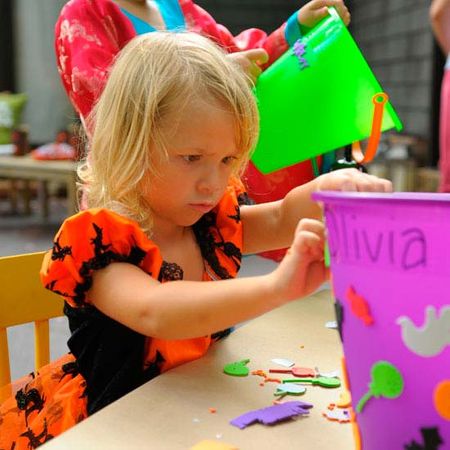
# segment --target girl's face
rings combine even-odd
[[[153,162],[156,175],[149,176],[149,181],[146,190],[146,197],[152,209],[153,225],[154,231],[158,232],[158,227],[185,227],[193,225],[203,215],[215,207],[222,197],[239,154],[235,138],[236,133],[233,116],[216,101],[197,100],[183,109],[178,115],[178,120],[172,121],[162,130],[165,137],[168,155],[168,159],[162,158]]]

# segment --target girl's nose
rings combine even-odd
[[[208,195],[215,193],[220,187],[220,176],[216,171],[212,170],[206,173],[205,172],[198,182],[197,187],[200,193]]]

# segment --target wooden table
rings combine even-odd
[[[77,210],[77,203],[76,186],[77,174],[76,176],[77,163],[73,161],[42,161],[36,160],[28,156],[0,156],[0,178],[12,180],[12,203],[14,208],[15,199],[14,184],[16,180],[36,180],[42,182],[42,193],[41,200],[42,216],[48,217],[48,192],[47,188],[48,182],[60,182],[65,184],[67,191],[67,205],[68,215],[74,214]],[[29,190],[25,188],[24,202],[25,200],[25,211],[30,212],[29,197]]]
[[[306,367],[319,367],[323,372],[340,369],[341,347],[337,331],[326,328],[324,323],[334,319],[330,290],[325,290],[306,299],[286,305],[240,327],[227,338],[216,344],[204,358],[176,368],[147,383],[43,446],[43,450],[78,450],[94,448],[98,450],[149,449],[186,450],[204,440],[211,440],[231,444],[240,449],[260,449],[351,450],[355,448],[351,425],[327,421],[321,414],[328,404],[337,400],[341,389],[330,390],[311,386],[303,397],[285,397],[284,401],[297,399],[315,404],[309,416],[270,427],[256,424],[241,430],[229,424],[230,420],[248,411],[270,406],[274,399],[275,383],[267,383],[261,388],[262,378],[252,375],[245,377],[231,377],[223,373],[223,366],[227,363],[249,358],[249,370],[262,369],[266,370],[277,366],[270,360],[279,357],[292,359],[299,365]],[[216,413],[211,413],[208,408],[217,408]]]

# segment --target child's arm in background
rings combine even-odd
[[[430,19],[433,31],[436,38],[442,50],[446,55],[450,54],[450,0],[433,0],[430,9]]]
[[[191,338],[211,334],[262,314],[292,300],[310,294],[326,280],[328,273],[323,263],[324,229],[322,222],[306,219],[299,223],[292,247],[278,268],[270,274],[256,277],[207,282],[201,281],[174,281],[161,284],[137,267],[126,263],[114,263],[103,269],[96,271],[93,276],[93,285],[88,294],[89,301],[104,314],[132,329],[147,336],[168,339]]]
[[[292,24],[286,24],[284,35],[287,42],[291,45],[300,35],[300,27],[305,31],[316,24],[328,14],[328,7],[335,7],[338,13],[347,26],[350,21],[350,13],[342,0],[312,0],[297,11],[295,28],[291,30]],[[261,41],[261,48],[257,48],[238,51],[229,54],[228,57],[236,61],[244,70],[249,76],[254,83],[262,71],[262,67],[268,66],[285,51],[288,49],[286,44],[275,46],[269,45],[271,37],[269,36],[266,43]],[[259,33],[261,30],[254,29],[243,32],[243,35]],[[247,46],[252,40],[247,40]]]
[[[311,28],[327,15],[329,7],[334,7],[347,27],[350,22],[350,14],[343,0],[312,0],[299,9],[297,15],[297,19],[300,26],[308,28]]]
[[[300,37],[299,28],[295,29],[290,27],[285,23],[269,35],[264,31],[257,28],[253,28],[246,30],[235,36],[224,26],[216,22],[212,16],[202,8],[189,0],[180,1],[188,26],[193,31],[200,31],[217,42],[230,53],[241,52],[253,49],[263,49],[267,52],[268,60],[262,62],[262,66],[266,67],[270,65],[284,53],[292,42]],[[344,3],[344,0],[312,0],[293,14],[297,15],[297,25],[303,26],[308,28],[313,26],[324,17],[327,13],[326,7],[334,6],[344,22],[348,25],[350,19],[350,15]]]
[[[241,207],[241,217],[243,225],[244,240],[243,254],[257,253],[274,249],[285,248],[289,246],[296,226],[299,220],[303,218],[311,218],[320,219],[322,214],[319,205],[311,200],[311,195],[313,191],[322,190],[369,191],[388,192],[392,190],[391,182],[374,176],[365,174],[355,169],[344,169],[322,175],[308,183],[291,190],[284,199],[276,202]]]

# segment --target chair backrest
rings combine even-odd
[[[36,370],[49,362],[49,319],[63,315],[63,302],[62,298],[44,288],[39,277],[39,272],[45,252],[41,252],[12,256],[0,257],[0,387],[7,384],[11,381],[7,331],[7,327],[34,322],[35,346],[35,366]]]

